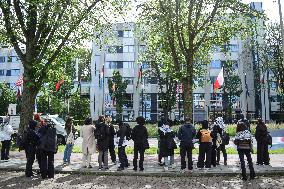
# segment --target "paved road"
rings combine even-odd
[[[24,177],[24,172],[0,172],[0,189],[27,189],[31,188],[40,189],[66,188],[103,189],[173,189],[197,189],[201,188],[208,189],[217,189],[221,188],[240,189],[279,189],[284,188],[284,176],[266,177],[260,177],[254,180],[243,182],[237,177],[185,177],[181,178],[175,177],[159,177],[125,176],[106,176],[84,175],[56,174],[54,179],[43,180],[39,177],[29,178]]]

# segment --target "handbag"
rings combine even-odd
[[[71,125],[71,130],[67,138],[66,143],[67,144],[74,144],[75,142],[74,135],[72,131],[72,127]]]

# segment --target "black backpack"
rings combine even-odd
[[[229,144],[230,138],[229,134],[228,133],[224,131],[222,137],[222,144],[227,145]]]
[[[45,134],[42,137],[40,141],[39,149],[43,149],[41,150],[57,153],[57,137],[56,128],[55,128],[52,126],[46,126],[48,127]]]
[[[131,138],[132,133],[132,129],[128,123],[122,123],[125,124],[126,130],[126,135],[125,133],[126,139],[126,140],[130,140]]]
[[[267,132],[266,139],[267,144],[272,146],[272,136],[268,133]]]
[[[27,139],[28,131],[26,130],[25,129],[22,133],[17,135],[16,144],[19,149],[19,151],[24,150],[27,144]]]
[[[97,129],[96,128],[95,134],[95,138],[99,140],[103,140],[110,134],[109,129],[110,128],[106,125],[102,123],[102,125],[101,123]]]

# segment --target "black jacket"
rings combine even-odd
[[[95,133],[95,137],[97,140],[97,147],[99,151],[104,151],[108,150],[109,147],[110,133],[108,125],[105,125],[107,124],[100,122],[102,123],[97,124],[96,127]]]
[[[190,124],[186,124],[182,126],[181,126],[178,132],[178,138],[180,141],[180,146],[182,147],[189,146],[193,147],[193,143],[192,141],[195,135],[196,135],[196,131],[194,127]]]
[[[165,133],[159,129],[158,131],[160,138],[160,155],[163,157],[171,156],[174,155],[174,150],[176,147],[176,145],[174,139],[175,135],[174,132],[169,132]]]
[[[57,153],[57,139],[56,128],[53,126],[45,125],[40,128],[38,132],[39,132],[40,136],[41,136],[40,139],[39,149],[49,152]]]
[[[127,128],[124,122],[120,127],[119,125],[119,130],[117,132],[117,137],[119,137],[120,138],[118,144],[118,146],[122,146],[123,143],[126,136]]]
[[[258,142],[266,142],[268,131],[267,132],[267,127],[264,125],[257,124],[255,134],[255,138],[257,141]]]
[[[142,125],[137,125],[133,128],[132,133],[132,137],[131,137],[134,142],[134,149],[135,147],[138,148],[145,149],[149,147],[148,138],[148,133],[146,127]]]

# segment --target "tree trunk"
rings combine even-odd
[[[35,100],[38,90],[36,90],[32,87],[31,86],[27,86],[27,82],[24,82],[23,85],[23,91],[21,105],[20,123],[19,131],[20,133],[29,126],[28,125],[29,122],[33,117],[35,102]]]
[[[184,120],[189,119],[191,123],[193,120],[193,89],[191,83],[192,85],[191,77],[190,77],[183,80],[184,96]]]

